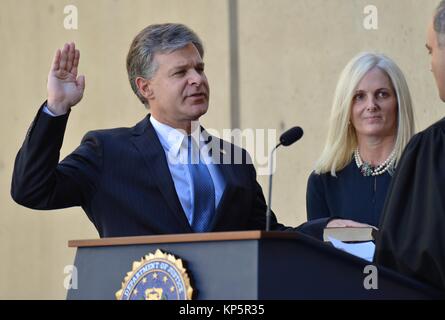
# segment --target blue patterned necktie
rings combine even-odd
[[[209,227],[215,211],[215,191],[214,184],[206,164],[202,162],[199,151],[199,147],[194,143],[192,138],[188,135],[188,167],[193,183],[194,197],[193,202],[194,204],[192,228],[195,232],[204,232],[209,231]]]

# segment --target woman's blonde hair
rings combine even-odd
[[[351,107],[356,88],[363,77],[373,68],[377,67],[386,73],[390,79],[396,95],[398,104],[397,121],[397,135],[395,145],[396,160],[389,172],[392,172],[401,156],[404,148],[414,133],[414,122],[411,97],[407,83],[403,74],[399,67],[389,58],[382,54],[363,52],[354,57],[346,66],[341,73],[335,92],[331,113],[327,138],[325,146],[323,151],[315,166],[315,173],[320,174],[330,172],[333,176],[349,164],[352,159],[353,152],[357,147],[357,140],[355,130],[353,126],[349,124],[351,113]]]

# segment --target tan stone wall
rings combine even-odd
[[[2,149],[0,156],[0,299],[63,299],[65,295],[63,267],[73,262],[74,250],[66,247],[68,239],[97,238],[97,233],[80,208],[41,212],[20,207],[13,202],[9,194],[13,162],[28,127],[46,94],[46,76],[54,51],[66,41],[74,40],[81,51],[80,73],[86,75],[86,90],[84,98],[71,114],[61,155],[65,156],[77,146],[83,134],[92,129],[132,125],[144,116],[146,111],[133,94],[128,83],[125,68],[125,56],[133,36],[149,23],[178,22],[187,24],[201,36],[206,48],[206,70],[211,86],[211,100],[210,111],[203,120],[204,126],[221,130],[230,126],[229,20],[227,0],[98,0],[92,1],[0,0],[0,94],[3,103],[0,112],[0,138]],[[376,50],[385,53],[396,60],[405,73],[411,89],[416,111],[417,128],[422,129],[443,116],[445,110],[438,98],[429,66],[429,58],[424,47],[427,23],[438,0],[238,0],[240,67],[240,128],[286,129],[294,125],[303,127],[305,134],[302,140],[292,147],[279,150],[276,174],[274,178],[274,210],[284,224],[297,225],[305,220],[305,197],[306,179],[323,145],[332,96],[339,73],[349,59],[359,51]],[[363,26],[363,8],[371,3],[378,8],[378,30],[367,31]],[[79,15],[78,30],[64,30],[64,5],[76,5]],[[260,181],[267,195],[267,177],[259,177]]]

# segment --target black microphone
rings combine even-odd
[[[282,145],[285,146],[289,146],[299,140],[303,135],[303,131],[301,127],[294,127],[289,129],[280,136],[280,143],[276,145],[274,149],[271,151],[270,158],[270,164],[269,185],[268,204],[267,208],[266,219],[266,231],[270,231],[271,204],[272,196],[272,183],[273,171],[272,173],[273,165],[273,154],[278,147]]]
[[[280,144],[284,146],[288,146],[299,140],[303,135],[303,130],[299,127],[294,127],[284,132],[280,137]],[[278,144],[277,148],[279,146]]]

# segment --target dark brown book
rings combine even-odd
[[[325,228],[323,234],[323,241],[329,241],[329,237],[331,237],[344,242],[355,242],[374,241],[377,235],[378,229],[374,227],[371,226],[367,227],[333,227]]]

